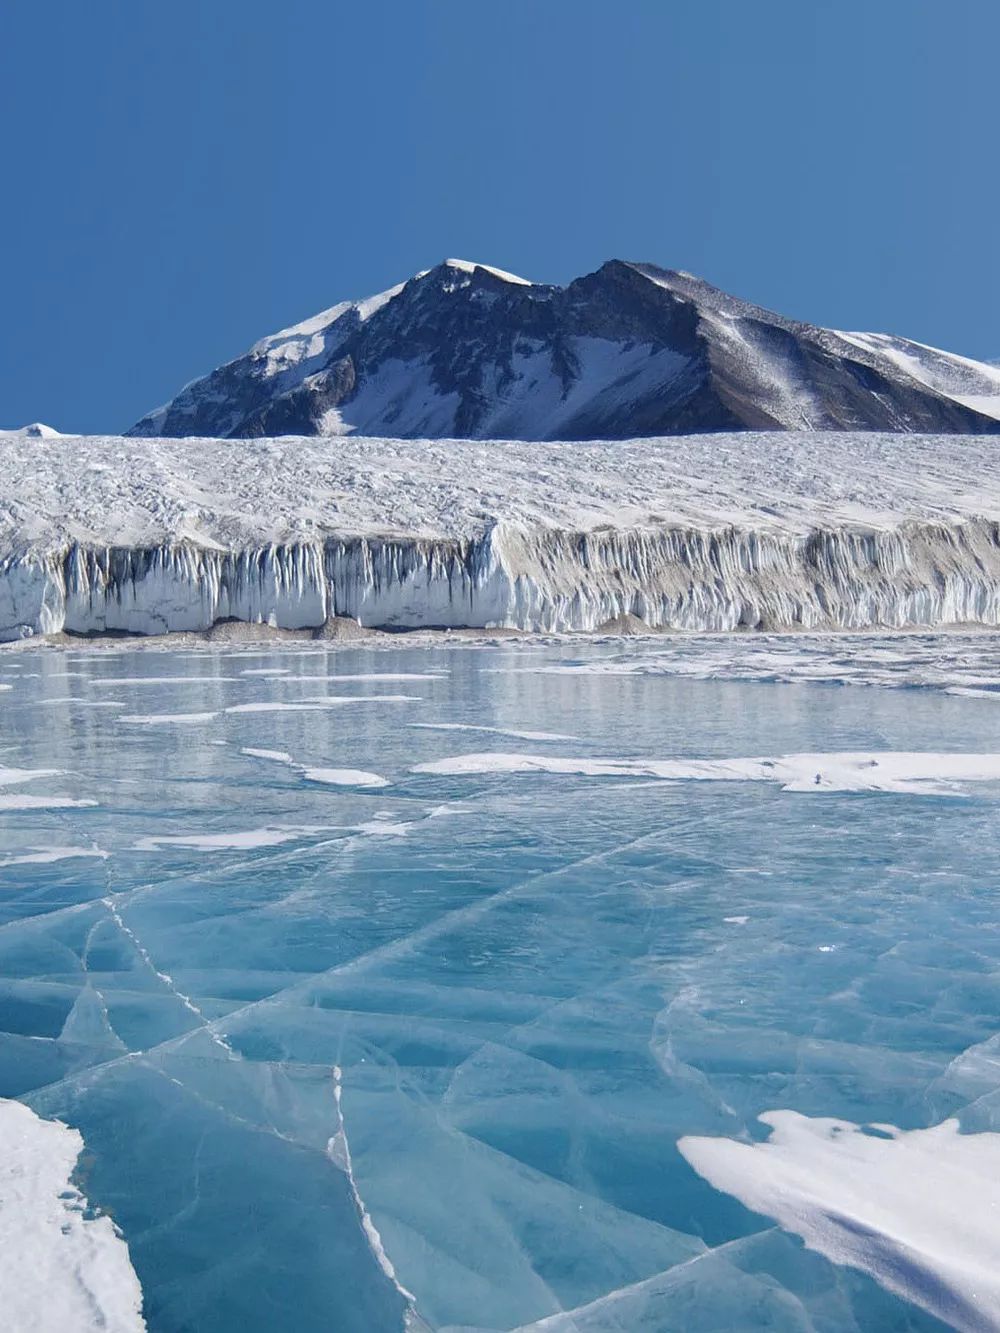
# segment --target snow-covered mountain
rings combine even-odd
[[[248,353],[186,386],[170,403],[143,417],[129,435],[232,437],[363,434],[402,438],[610,439],[748,429],[875,430],[1000,434],[1000,369],[889,335],[838,332],[795,321],[739,300],[686,273],[615,260],[563,287],[531,283],[492,267],[451,259],[371,299],[343,303],[258,342]]]

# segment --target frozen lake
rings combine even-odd
[[[81,1131],[78,1187],[122,1229],[154,1333],[379,1333],[407,1328],[469,1333],[665,1333],[669,1330],[922,1330],[1000,1327],[1000,1185],[1000,703],[996,636],[973,640],[799,639],[426,647],[19,651],[0,656],[0,1093]]]

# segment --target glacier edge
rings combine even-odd
[[[634,615],[653,628],[710,631],[762,628],[851,629],[959,624],[1000,625],[1000,521],[969,516],[961,519],[913,519],[882,526],[837,522],[797,532],[767,526],[670,524],[645,527],[606,526],[578,531],[519,522],[495,522],[478,536],[344,536],[220,548],[186,540],[108,546],[76,540],[54,549],[28,547],[0,559],[0,642],[65,631],[83,635],[117,632],[145,635],[204,630],[221,621],[234,620],[289,629],[318,628],[336,615],[375,629],[508,628],[532,632],[593,631],[622,615]]]

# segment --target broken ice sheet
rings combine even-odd
[[[934,1316],[865,1274],[831,1261],[695,1172],[676,1146],[688,1136],[749,1146],[768,1134],[756,1117],[772,1109],[920,1132],[955,1115],[969,1132],[1000,1131],[1000,1073],[996,1053],[1000,943],[993,872],[1000,846],[994,784],[967,783],[963,799],[910,791],[787,793],[774,781],[643,781],[625,773],[663,760],[710,766],[742,757],[859,753],[989,754],[1000,749],[1000,718],[978,698],[676,677],[658,670],[659,645],[629,647],[630,672],[597,670],[622,654],[613,646],[308,650],[311,670],[371,695],[415,675],[410,702],[286,710],[317,685],[292,686],[296,652],[80,655],[73,668],[120,683],[106,688],[21,672],[16,694],[39,705],[68,687],[128,699],[127,715],[217,712],[206,725],[122,725],[112,710],[22,706],[5,715],[5,767],[62,771],[6,789],[97,801],[96,806],[0,810],[0,1091],[81,1130],[88,1198],[122,1226],[154,1330],[454,1330],[660,1333],[701,1327],[940,1329]],[[447,771],[470,750],[517,756],[531,736],[550,771]],[[310,781],[312,772],[368,777],[371,786]],[[37,849],[99,849],[103,855],[36,858]],[[718,651],[691,646],[709,676]],[[571,692],[555,666],[579,670]]]

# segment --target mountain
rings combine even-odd
[[[62,438],[62,433],[55,429],[41,422],[35,422],[9,432],[0,432],[7,434],[37,439],[53,439]]]
[[[248,353],[186,386],[172,401],[141,419],[128,435],[237,437],[353,434],[410,438],[608,439],[735,430],[788,429],[1000,433],[1000,369],[890,335],[837,332],[789,319],[727,294],[690,274],[615,260],[563,287],[531,283],[496,268],[452,259],[370,299],[344,303],[258,342]]]

